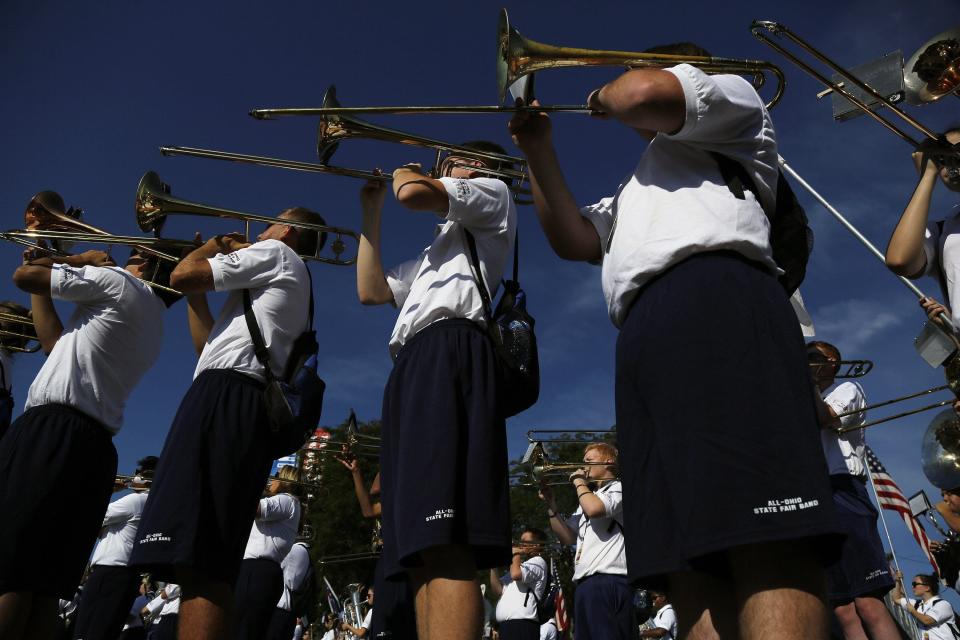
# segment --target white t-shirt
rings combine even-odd
[[[695,253],[730,249],[777,272],[769,239],[769,222],[763,208],[773,213],[778,172],[777,148],[772,123],[760,97],[746,80],[736,75],[708,75],[691,65],[683,64],[665,70],[675,75],[682,85],[686,104],[685,125],[675,135],[660,133],[651,141],[632,174],[620,184],[615,195],[580,210],[595,227],[603,247],[602,286],[611,319],[619,328],[639,288],[653,277]],[[746,188],[744,201],[734,197],[723,179],[717,162],[709,152],[718,152],[744,166],[760,193],[760,204]]]
[[[372,607],[368,609],[360,628],[368,630],[371,628],[373,608]]]
[[[948,624],[954,622],[954,611],[950,603],[936,596],[925,602],[921,601],[919,605],[914,605],[921,614],[932,617],[936,622],[930,626],[923,625],[917,620],[917,626],[924,635],[925,640],[954,640],[955,637]],[[901,598],[898,603],[902,608],[906,609],[907,602],[906,598]]]
[[[955,326],[960,327],[960,277],[960,213],[940,221],[933,221],[928,223],[925,235],[924,248],[926,259],[924,275],[928,275],[937,280],[947,298],[942,302],[950,308],[952,320]],[[942,273],[943,279],[942,283],[939,277]],[[942,225],[943,233],[939,232]]]
[[[850,431],[840,435],[830,428],[824,428],[820,430],[822,446],[830,475],[846,474],[865,477],[866,473],[863,463],[863,458],[865,451],[865,436],[863,430]],[[866,407],[866,400],[861,386],[857,383],[848,381],[839,385],[824,398],[824,403],[838,415]],[[847,427],[863,424],[865,420],[865,414],[861,412],[840,419],[841,425]]]
[[[654,615],[653,620],[654,627],[667,630],[669,635],[667,637],[673,640],[677,640],[678,624],[676,614],[671,604],[666,604]]]
[[[555,622],[552,619],[540,626],[540,640],[558,640],[558,630]]]
[[[253,521],[244,554],[243,559],[254,559],[263,558],[273,560],[279,564],[290,550],[294,543],[297,533],[301,509],[299,501],[289,494],[281,493],[270,497],[262,498],[259,504],[259,516]]]
[[[505,183],[497,179],[480,177],[472,179],[441,178],[449,197],[449,209],[444,222],[438,225],[436,238],[417,258],[395,266],[386,273],[386,279],[400,312],[389,343],[391,355],[395,357],[403,345],[420,330],[437,321],[454,318],[465,318],[483,324],[484,313],[482,300],[471,267],[471,259],[463,227],[469,229],[475,238],[482,274],[492,301],[513,247],[516,225],[516,211],[510,190]]]
[[[301,587],[303,582],[307,575],[310,567],[310,560],[308,546],[301,542],[293,545],[281,563],[284,587],[283,592],[276,607],[290,612],[292,604],[292,593]]]
[[[110,503],[104,516],[102,526],[102,531],[99,542],[91,559],[91,565],[120,566],[127,566],[143,508],[147,500],[148,492],[136,492],[124,496]]]
[[[29,389],[25,409],[46,404],[68,405],[101,422],[114,435],[121,429],[126,400],[142,376],[155,362],[162,346],[163,318],[166,306],[141,280],[121,268],[86,266],[78,268],[56,263],[51,270],[51,298],[76,303],[76,309],[65,324],[61,335]]]
[[[501,622],[509,620],[537,620],[537,600],[542,601],[547,584],[547,577],[548,569],[546,561],[540,556],[534,556],[521,564],[521,581],[512,580],[504,586],[502,594],[496,605],[496,621]]]
[[[594,493],[605,505],[605,516],[590,518],[582,514],[582,508],[578,508],[567,520],[567,525],[577,532],[577,546],[573,579],[577,580],[595,574],[627,575],[624,541],[622,530],[623,509],[622,504],[622,486],[620,480],[613,480]]]
[[[231,369],[264,381],[263,369],[256,358],[253,344],[246,323],[243,306],[243,289],[250,289],[253,311],[270,356],[271,369],[277,376],[282,375],[294,342],[308,327],[310,281],[306,265],[293,249],[278,240],[264,240],[230,254],[218,254],[208,260],[211,267],[216,291],[231,291],[211,331],[196,368],[194,376],[207,369]]]
[[[162,611],[160,613],[160,617],[177,614],[179,613],[181,590],[179,585],[171,583],[169,583],[164,587],[164,592],[167,596],[164,602]]]

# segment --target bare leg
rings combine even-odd
[[[473,640],[480,636],[482,627],[482,606],[480,590],[476,579],[476,569],[471,551],[467,546],[452,545],[432,548],[420,553],[424,565],[409,572],[416,595],[417,626],[421,640]]]
[[[227,640],[231,635],[230,618],[233,602],[233,590],[228,583],[210,580],[191,570],[185,569],[178,572],[182,592],[178,626],[178,639],[183,640]]]
[[[24,637],[24,632],[26,628],[33,600],[33,594],[26,592],[8,592],[0,595],[0,638],[12,640],[19,640]]]
[[[856,605],[852,601],[845,604],[834,607],[834,612],[839,622],[843,632],[844,640],[869,640],[863,627],[860,618],[857,613]]]
[[[858,597],[854,602],[857,613],[871,640],[899,640],[900,636],[898,629],[882,599],[875,597]]]
[[[733,586],[730,582],[704,573],[694,572],[670,573],[668,579],[670,599],[676,611],[680,625],[679,636],[688,640],[715,640],[737,637],[737,624],[735,604],[733,596]]]
[[[38,640],[59,640],[63,633],[63,625],[58,613],[58,599],[52,596],[40,595],[34,595],[26,630],[25,637],[34,638]]]
[[[808,545],[799,540],[749,545],[732,549],[728,552],[728,556],[738,605],[740,636],[744,640],[756,640],[774,638],[781,640],[826,640],[829,636],[827,608],[825,601],[825,576],[819,560]]]

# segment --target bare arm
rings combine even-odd
[[[490,590],[493,596],[497,598],[501,598],[503,591],[503,586],[500,581],[496,568],[491,568],[489,578],[490,586]]]
[[[547,507],[549,522],[551,529],[557,537],[561,544],[568,545],[576,544],[577,538],[576,532],[574,532],[560,516],[557,510],[556,502],[551,488],[547,486],[542,486],[539,493],[539,497],[546,503]]]
[[[655,628],[653,629],[648,629],[640,631],[640,638],[662,638],[668,636],[668,630],[661,628]]]
[[[683,127],[686,114],[686,105],[682,85],[674,74],[661,69],[635,69],[626,72],[590,95],[588,99],[588,106],[600,117],[611,117],[632,128],[645,132],[675,133]]]
[[[563,259],[581,261],[595,261],[602,257],[600,239],[593,225],[583,216],[566,183],[552,141],[550,120],[544,113],[532,114],[527,112],[517,114],[511,119],[509,126],[514,144],[525,154],[534,204],[540,224],[554,252]]]
[[[834,409],[825,403],[815,387],[814,386],[815,407],[816,405],[818,422],[822,429],[831,429],[835,430],[841,428],[841,424]]]
[[[221,236],[215,236],[180,260],[172,272],[170,278],[170,286],[188,296],[213,291],[215,287],[212,270],[208,260],[219,253],[227,254],[248,246],[240,233]]]
[[[395,170],[393,174],[393,189],[396,199],[406,208],[415,211],[427,211],[445,215],[449,209],[449,198],[445,186],[440,181],[425,175],[420,170],[419,165],[411,164]]]
[[[509,570],[511,577],[514,581],[519,582],[522,580],[522,557],[520,551],[514,546],[511,563]]]
[[[582,471],[571,475],[574,488],[577,493],[578,500],[583,514],[590,518],[603,517],[607,515],[606,510],[606,506],[600,498],[591,490],[586,481]]]
[[[202,353],[214,323],[214,319],[210,311],[207,297],[205,293],[187,295],[187,306],[188,324],[194,348],[198,356]]]
[[[886,265],[895,273],[912,279],[919,278],[926,269],[926,258],[924,250],[924,242],[931,198],[938,174],[935,162],[927,161],[917,185],[890,239],[885,256]],[[922,162],[919,152],[914,154],[915,161]]]
[[[355,492],[362,514],[364,518],[375,518],[381,516],[381,506],[380,502],[372,502],[369,491],[365,485],[363,477],[356,459],[348,461],[338,458],[343,465],[351,472]]]
[[[386,188],[385,182],[379,181],[370,181],[361,189],[362,227],[357,262],[357,291],[360,302],[365,305],[395,304],[394,297],[386,279],[381,257],[380,239],[381,214]]]

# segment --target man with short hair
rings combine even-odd
[[[796,640],[827,635],[822,565],[838,544],[823,456],[817,439],[815,406],[799,323],[777,274],[770,237],[770,217],[775,215],[778,178],[776,135],[762,99],[743,77],[725,74],[711,75],[686,63],[663,69],[631,69],[589,95],[587,102],[596,119],[617,122],[649,142],[637,165],[610,196],[581,209],[567,186],[551,138],[551,124],[545,113],[517,113],[510,123],[515,143],[526,155],[537,216],[553,249],[561,258],[602,264],[602,287],[612,322],[620,329],[616,353],[616,422],[623,472],[627,545],[631,582],[652,588],[667,582],[684,629],[680,633],[691,638],[732,637]],[[657,48],[657,53],[707,55],[687,44]],[[678,402],[675,385],[684,380],[684,399]],[[704,496],[704,482],[713,483],[717,493]]]
[[[433,241],[418,257],[385,272],[380,255],[380,219],[385,191],[383,182],[369,182],[362,191],[363,226],[357,264],[357,293],[362,304],[392,304],[400,310],[388,347],[395,362],[383,396],[381,458],[384,547],[382,559],[388,577],[406,572],[415,594],[416,621],[419,639],[454,638],[472,640],[481,634],[483,608],[475,571],[505,564],[510,550],[510,532],[505,419],[499,396],[497,366],[492,341],[485,330],[486,314],[468,248],[471,233],[476,244],[482,278],[492,300],[515,239],[516,213],[509,185],[486,174],[497,162],[451,156],[443,162],[440,180],[424,175],[417,165],[408,165],[393,172],[393,191],[398,202],[408,210],[429,212],[441,218]],[[463,145],[487,152],[503,153],[499,146],[484,142]]]
[[[563,545],[576,545],[573,579],[577,585],[574,597],[578,640],[606,639],[628,640],[635,636],[633,597],[627,578],[627,565],[622,524],[624,515],[621,482],[617,478],[618,449],[607,443],[599,442],[586,445],[583,459],[584,467],[572,473],[570,478],[578,500],[578,509],[566,520],[558,512],[554,494],[548,485],[542,483],[539,496],[546,504],[550,527]]]
[[[323,235],[287,222],[324,223],[320,215],[300,207],[287,209],[251,245],[237,235],[214,237],[182,259],[171,276],[171,285],[188,295],[190,330],[200,357],[193,383],[182,401],[167,438],[151,493],[143,514],[130,564],[150,569],[157,579],[175,579],[183,588],[180,639],[228,637],[233,589],[258,501],[271,466],[275,447],[263,398],[265,372],[257,358],[244,315],[243,290],[249,290],[254,315],[269,352],[270,367],[276,375],[282,375],[295,341],[309,325],[310,277],[301,255],[312,255],[324,239]],[[205,297],[208,291],[230,292],[215,323]]]
[[[49,356],[29,389],[25,410],[0,441],[0,509],[11,516],[0,530],[0,638],[49,638],[56,632],[58,598],[71,598],[82,575],[109,500],[116,473],[117,457],[112,438],[122,427],[125,404],[130,393],[160,353],[164,310],[177,296],[162,300],[144,280],[153,260],[135,251],[122,269],[104,251],[88,251],[78,255],[40,258],[27,261],[14,272],[14,285],[30,294],[34,323],[41,345]],[[53,298],[77,304],[66,326],[62,324],[53,305]]]
[[[539,607],[545,596],[548,585],[548,563],[542,556],[546,536],[541,530],[528,527],[521,534],[519,544],[514,546],[512,558],[508,573],[501,578],[495,569],[490,569],[490,584],[493,595],[499,597],[496,609],[496,617],[501,640],[538,640],[540,634]]]
[[[672,606],[669,602],[665,590],[651,590],[649,593],[655,613],[652,619],[653,629],[644,629],[640,631],[640,638],[666,638],[669,640],[677,640],[678,628],[677,618]]]
[[[90,560],[91,571],[84,587],[78,609],[73,638],[77,640],[115,640],[122,630],[133,602],[137,595],[138,573],[128,565],[129,559],[143,507],[147,499],[149,485],[158,460],[156,456],[148,456],[138,461],[133,482],[120,481],[115,484],[115,491],[132,490],[134,491],[110,503],[104,516],[98,544]]]

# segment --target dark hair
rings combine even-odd
[[[147,456],[137,461],[136,475],[141,475],[145,477],[153,477],[154,472],[158,463],[158,457],[154,456]]]
[[[324,231],[318,233],[309,229],[294,227],[297,231],[297,253],[303,256],[313,256],[325,245],[328,234]],[[286,209],[280,213],[280,216],[297,222],[325,225],[325,221],[321,215],[304,207],[299,206]]]
[[[932,595],[939,595],[940,585],[939,579],[935,576],[930,574],[917,574],[916,578],[921,578],[924,585],[931,589]]]
[[[544,531],[540,529],[532,527],[525,527],[521,533],[521,535],[527,533],[532,534],[535,542],[540,543],[546,543],[548,539]]]
[[[32,325],[28,324],[32,317],[32,312],[23,306],[13,301],[2,301],[0,304],[0,312],[9,314],[26,318],[28,323],[22,323],[10,320],[0,320],[0,330],[13,333],[29,335],[35,333]],[[0,348],[6,347],[24,349],[29,339],[11,335],[0,335]]]
[[[838,360],[842,360],[841,353],[837,347],[829,343],[822,341],[812,341],[806,344],[808,349],[812,347],[818,349],[818,350],[823,349],[833,352],[836,356]]]
[[[680,42],[670,44],[658,45],[644,50],[644,53],[691,56],[710,57],[711,55],[706,49],[692,42]]]
[[[657,595],[662,595],[669,603],[669,596],[668,592],[665,588],[649,589],[648,594],[651,603]]]
[[[148,254],[142,254],[147,262],[144,268],[145,280],[161,286],[170,288],[170,276],[177,263]],[[154,294],[169,308],[183,297],[183,295],[166,289],[162,289],[158,287],[152,287]]]
[[[461,143],[461,147],[472,149],[483,152],[492,153],[503,155],[508,155],[505,149],[498,144],[490,141],[480,140],[474,140]],[[512,163],[490,159],[477,158],[489,169],[493,169],[497,170],[514,168]],[[497,177],[510,186],[513,182],[508,178]]]

